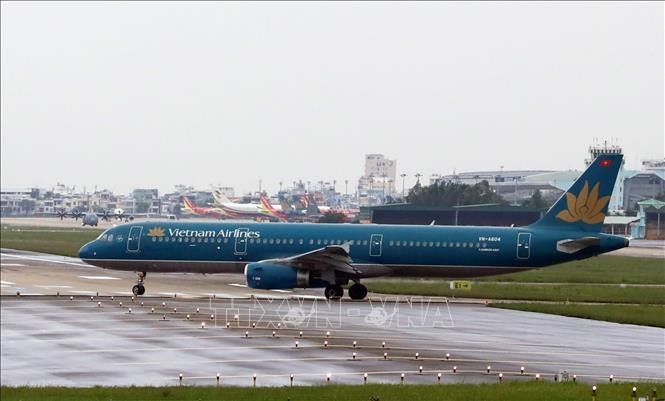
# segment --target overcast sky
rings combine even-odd
[[[382,153],[397,160],[397,173],[424,174],[494,169],[580,169],[594,138],[613,140],[624,147],[629,167],[637,167],[642,158],[664,158],[664,15],[662,2],[513,3],[425,2],[421,3],[273,2],[238,3],[1,2],[1,178],[3,187],[52,187],[56,182],[126,192],[137,186],[171,190],[179,182],[205,189],[217,184],[236,187],[236,193],[257,190],[259,178],[271,193],[279,188],[278,182],[335,180],[355,183],[364,170],[364,153]]]

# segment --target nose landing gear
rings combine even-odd
[[[138,280],[137,284],[132,287],[132,293],[136,296],[143,295],[145,292],[145,288],[143,284],[144,280],[146,276],[146,272],[138,272]]]

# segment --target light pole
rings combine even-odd
[[[422,175],[423,174],[418,173],[416,174],[415,175],[416,179],[417,177],[417,181],[416,185],[420,184],[419,179]]]
[[[281,181],[279,182],[280,190],[279,192],[281,193],[282,192],[282,188],[283,182]]]
[[[402,198],[406,197],[405,196],[405,178],[407,175],[406,173],[402,173],[400,176],[402,179],[403,183],[402,194]]]
[[[345,182],[345,195],[348,199],[348,179],[346,179]]]

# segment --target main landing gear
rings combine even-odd
[[[145,292],[145,288],[143,284],[144,280],[146,276],[146,272],[138,272],[138,280],[137,284],[132,287],[132,293],[136,296],[143,295]]]
[[[366,287],[358,282],[357,282],[351,286],[348,291],[349,296],[353,300],[360,300],[364,299],[367,295],[368,291]]]
[[[349,288],[348,293],[349,297],[353,300],[361,300],[366,297],[368,292],[366,287],[358,282],[357,282]],[[344,290],[342,286],[338,285],[328,285],[325,289],[324,294],[327,299],[338,300],[342,298],[344,294]]]

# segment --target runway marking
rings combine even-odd
[[[235,283],[231,283],[227,285],[231,286],[240,287],[247,288],[247,285]]]
[[[121,292],[114,292],[114,294],[116,294],[128,296],[132,296],[135,295],[131,292],[123,291],[119,291]]]
[[[194,296],[192,295],[187,293],[173,292],[159,292],[158,294],[166,296],[172,297],[175,295],[177,296],[175,297],[190,298]]]
[[[1,280],[0,279],[0,284],[8,286],[12,285],[16,285],[14,284],[16,283],[7,281]]]
[[[47,289],[61,289],[72,288],[71,286],[63,285],[36,285],[36,287]],[[72,292],[74,292],[73,290]]]
[[[291,293],[294,291],[287,290],[277,289],[274,289],[270,290],[270,291],[282,293]]]
[[[64,261],[54,260],[43,258],[25,256],[2,253],[0,253],[0,256],[22,259],[27,260],[32,260],[52,263],[63,264],[86,267],[87,268],[91,268],[92,266],[87,264],[81,263]]]
[[[76,290],[71,290],[66,292],[72,293],[87,295],[96,295],[97,293],[96,291],[92,291]]]
[[[11,266],[14,267],[14,266],[17,267],[24,266],[26,265],[15,263],[0,263],[0,266],[5,267]]]
[[[106,276],[84,276],[82,275],[78,277],[91,280],[120,280],[122,279],[114,277]]]

